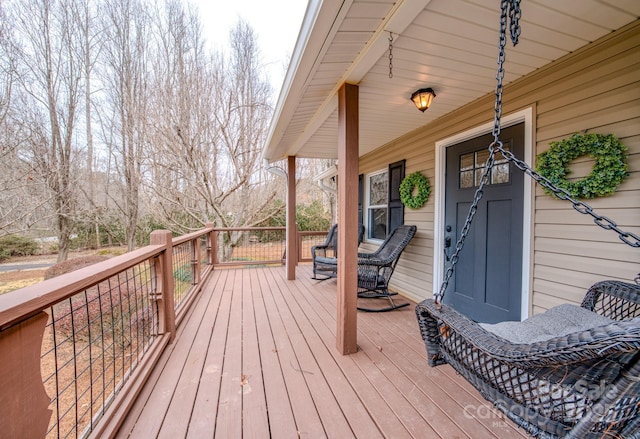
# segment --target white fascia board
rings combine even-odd
[[[315,176],[315,180],[322,180],[336,176],[338,172],[338,169],[336,164],[334,164],[329,167],[317,175]]]
[[[262,152],[262,158],[272,162],[280,159],[288,155],[294,155],[294,151],[284,145],[279,145],[282,137],[299,103],[302,98],[308,82],[316,70],[328,48],[337,30],[336,19],[340,13],[344,17],[353,0],[310,0],[308,4],[291,60],[284,79],[271,123],[267,141]]]
[[[338,99],[337,94],[343,83],[358,84],[377,62],[388,48],[388,40],[387,33],[391,32],[397,35],[401,34],[413,21],[418,14],[422,11],[431,0],[400,0],[394,6],[391,11],[374,32],[372,38],[368,41],[363,50],[353,62],[349,68],[327,96],[307,125],[303,133],[291,147],[291,151],[299,151],[304,145],[336,110],[338,106]]]

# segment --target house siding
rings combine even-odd
[[[629,176],[613,196],[587,200],[597,213],[612,218],[623,229],[640,235],[640,74],[640,20],[629,25],[507,86],[503,98],[503,116],[528,107],[533,108],[533,138],[534,156],[548,149],[550,142],[566,138],[577,132],[614,133],[628,149]],[[578,214],[568,202],[557,200],[547,195],[536,185],[531,207],[533,234],[529,251],[531,294],[529,312],[537,313],[563,302],[579,303],[588,287],[599,280],[609,278],[630,281],[640,270],[640,251],[623,244],[614,233],[597,227],[590,216]],[[435,157],[435,142],[492,121],[494,95],[490,94],[432,123],[410,133],[360,158],[360,173],[368,173],[378,170],[399,159],[406,159],[406,174],[421,170],[433,184],[436,180]],[[401,258],[392,282],[392,288],[416,300],[430,296],[433,290],[434,200],[432,195],[424,207],[417,210],[405,209],[405,223],[418,225],[418,233]],[[582,157],[572,165],[574,176],[579,177],[589,174],[593,161]],[[362,248],[367,249],[374,246],[364,243]],[[507,70],[509,61],[509,53],[507,48]]]

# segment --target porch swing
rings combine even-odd
[[[622,230],[610,219],[596,214],[590,206],[574,199],[569,192],[555,185],[505,149],[499,139],[502,99],[507,20],[512,41],[515,46],[519,36],[520,0],[502,0],[493,141],[488,148],[489,154],[481,179],[441,286],[434,298],[425,300],[415,307],[420,330],[426,346],[428,362],[431,367],[448,363],[476,387],[483,396],[534,437],[545,438],[640,438],[640,275],[631,283],[609,280],[598,282],[588,290],[580,306],[562,305],[521,322],[504,322],[493,325],[482,325],[441,303],[490,175],[496,151],[560,199],[570,201],[576,211],[592,216],[596,224],[605,229],[615,231],[624,243],[640,249],[640,236]],[[536,333],[536,327],[545,329]]]

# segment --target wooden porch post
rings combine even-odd
[[[357,270],[358,202],[359,136],[359,86],[344,83],[339,90],[338,121],[338,219],[339,223],[338,232],[338,271],[337,282],[338,286],[337,301],[337,337],[336,344],[340,353],[344,355],[357,352]]]
[[[219,252],[219,231],[215,229],[212,233],[212,242],[211,246],[212,250],[212,260],[213,268],[220,263],[218,252]]]
[[[215,264],[214,249],[215,249],[217,255],[217,234],[213,230],[214,226],[214,222],[207,222],[205,228],[210,229],[207,235],[207,264],[212,266],[213,270],[215,267],[214,262]],[[214,237],[216,240],[214,245]]]
[[[286,223],[286,268],[288,280],[295,280],[295,270],[297,263],[297,236],[296,213],[296,167],[295,156],[288,156],[287,183]]]
[[[203,269],[201,265],[200,257],[201,249],[201,242],[200,238],[193,240],[192,251],[192,258],[191,262],[192,268],[192,285],[196,285],[201,283],[201,274]]]
[[[166,230],[155,230],[150,235],[150,244],[155,245],[165,245],[165,250],[156,262],[159,278],[157,281],[157,286],[161,295],[159,299],[159,313],[160,333],[170,333],[170,343],[174,340],[176,333],[176,317],[174,299],[174,284],[172,262],[172,255],[173,249],[171,232]]]

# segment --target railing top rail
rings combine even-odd
[[[56,303],[130,268],[163,252],[166,247],[162,245],[150,245],[77,270],[0,296],[0,331],[21,322]]]
[[[222,232],[227,231],[258,231],[281,230],[286,230],[286,226],[279,226],[277,227],[228,227],[224,228],[218,227],[214,227],[214,231],[218,231]]]
[[[185,242],[190,241],[208,233],[215,229],[211,228],[204,228],[179,237],[172,238],[172,245],[175,246],[181,244]]]
[[[298,234],[301,236],[318,236],[327,235],[328,233],[328,231],[298,231]]]

